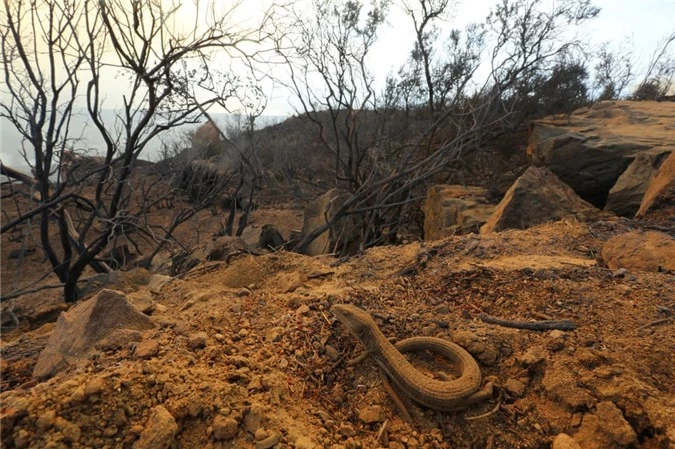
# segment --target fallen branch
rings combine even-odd
[[[480,415],[472,416],[464,416],[464,419],[468,421],[483,419],[497,412],[502,404],[501,400],[499,400],[495,406],[494,408],[489,411]]]
[[[665,317],[667,318],[658,319],[645,324],[637,328],[636,327],[636,332],[649,327],[654,326],[665,323],[670,321],[675,317]]]
[[[494,324],[506,327],[521,329],[540,331],[557,329],[558,330],[562,330],[569,331],[574,330],[578,327],[573,321],[567,320],[547,320],[531,322],[505,320],[493,317],[486,314],[480,314],[479,317],[482,321],[490,324]]]
[[[0,302],[4,302],[8,300],[12,299],[28,294],[37,292],[48,289],[63,288],[65,284],[51,284],[47,285],[44,285],[34,289],[28,290],[20,290],[16,292],[0,297]]]

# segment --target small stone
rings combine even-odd
[[[597,404],[596,415],[598,416],[600,428],[615,442],[622,446],[628,446],[637,443],[637,436],[635,431],[625,419],[620,409],[612,401],[605,401]]]
[[[357,433],[352,425],[348,423],[342,422],[339,426],[337,430],[337,433],[345,437],[353,437]]]
[[[60,417],[57,417],[54,423],[54,425],[62,434],[65,441],[74,444],[78,443],[80,439],[81,435],[81,431],[80,427],[73,423],[67,420]]]
[[[160,314],[165,313],[168,311],[168,307],[162,304],[155,304],[154,312],[158,313]]]
[[[564,433],[562,433],[557,435],[553,441],[551,449],[581,449],[581,447],[578,442],[577,442],[570,436]]]
[[[244,427],[249,433],[254,434],[262,425],[264,418],[264,414],[263,407],[256,404],[251,407],[251,408],[244,418]]]
[[[482,364],[486,366],[494,366],[499,356],[499,349],[495,346],[486,346],[483,352],[476,355],[476,359]]]
[[[249,334],[249,330],[245,328],[241,328],[238,333],[239,337],[244,338],[248,336]]]
[[[251,379],[252,380],[248,383],[247,388],[249,390],[261,390],[263,387],[262,381],[260,377],[255,377]]]
[[[222,343],[226,340],[224,335],[219,333],[218,333],[214,335],[214,339],[220,343]]]
[[[24,429],[19,429],[14,439],[14,444],[16,448],[21,449],[26,448],[29,446],[31,439],[31,433],[30,433]]]
[[[302,436],[297,438],[294,444],[295,449],[315,449],[317,446],[311,439],[310,437],[306,436]]]
[[[183,321],[178,321],[173,325],[173,329],[176,335],[185,336],[189,335],[191,331],[191,327],[187,322]]]
[[[39,431],[44,432],[48,430],[53,426],[55,419],[56,415],[53,410],[48,410],[48,411],[41,413],[37,420],[36,425]]]
[[[106,426],[104,430],[103,431],[103,435],[106,437],[110,438],[114,437],[117,433],[118,432],[118,428],[114,426]]]
[[[549,337],[553,339],[562,339],[566,338],[566,334],[562,331],[557,329],[550,332],[549,333]],[[564,435],[566,434],[562,434],[560,435]]]
[[[526,385],[518,380],[514,379],[508,379],[504,385],[504,387],[512,396],[517,397],[522,397],[526,389]]]
[[[390,441],[388,445],[388,448],[391,449],[406,449],[406,446],[402,443],[398,441]]]
[[[613,277],[625,277],[629,272],[629,270],[625,268],[619,268],[612,273]]]
[[[248,296],[252,293],[250,289],[246,288],[241,288],[241,289],[237,291],[236,295],[239,297],[244,297]]]
[[[189,347],[193,350],[202,349],[207,346],[206,345],[207,336],[206,332],[197,332],[190,335],[188,343]]]
[[[133,445],[133,449],[148,449],[169,448],[172,444],[175,436],[178,431],[178,427],[174,418],[165,407],[160,405],[153,408],[147,423],[139,438]]]
[[[74,405],[78,404],[82,402],[86,399],[85,390],[84,386],[82,386],[78,388],[68,397],[67,402],[70,405]]]
[[[147,340],[143,341],[136,346],[135,354],[136,358],[143,359],[149,359],[155,356],[159,353],[159,343],[155,340]]]
[[[277,444],[281,439],[281,434],[278,432],[274,432],[273,434],[266,438],[260,441],[256,442],[255,449],[267,449],[271,448]]]
[[[523,355],[518,358],[518,362],[524,366],[532,368],[540,365],[544,363],[546,359],[546,353],[542,350],[538,348],[532,348],[524,353]]]
[[[255,433],[254,438],[257,442],[266,438],[270,435],[268,431],[262,428],[259,428]]]
[[[359,419],[363,422],[367,424],[382,422],[386,419],[383,411],[381,406],[376,405],[365,407],[359,410]]]
[[[101,379],[94,379],[85,385],[84,392],[85,396],[88,397],[99,394],[103,391],[105,387],[105,382]]]
[[[300,315],[304,315],[310,312],[310,309],[308,305],[304,304],[303,304],[296,309],[296,314]]]
[[[221,441],[233,439],[237,434],[239,425],[237,421],[233,418],[224,416],[219,414],[214,419],[212,425],[213,431],[212,435],[215,440],[221,440]]]
[[[324,349],[326,354],[331,360],[332,361],[336,361],[340,358],[340,354],[335,348],[330,345],[326,345]]]
[[[434,311],[435,313],[441,315],[445,315],[450,313],[450,309],[448,305],[443,304],[438,306],[434,309]]]

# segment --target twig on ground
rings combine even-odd
[[[214,269],[224,264],[228,264],[228,261],[218,261],[211,264],[204,266],[194,268],[188,271],[174,276],[174,278],[180,279],[200,272],[205,271],[209,271]]]
[[[65,284],[49,284],[45,285],[29,290],[20,290],[16,292],[0,297],[0,302],[2,302],[28,294],[37,292],[48,289],[63,288]]]
[[[487,412],[483,414],[474,416],[464,416],[464,420],[470,421],[482,419],[487,417],[497,412],[499,409],[501,405],[501,400],[499,400],[494,408]]]
[[[671,321],[674,317],[670,316],[672,317],[668,317],[652,321],[636,328],[636,332],[649,327],[654,326],[665,323]]]
[[[479,317],[482,321],[490,324],[494,324],[506,327],[539,331],[558,329],[557,330],[574,330],[578,327],[573,321],[567,320],[549,320],[529,322],[509,320],[505,320],[493,317],[486,314],[480,314]]]
[[[388,423],[389,419],[386,419],[382,424],[379,431],[377,436],[376,441],[383,445],[387,442],[382,440],[383,435],[387,428]]]
[[[336,272],[332,271],[327,271],[329,272],[321,272],[308,275],[307,279],[310,280],[333,275]]]

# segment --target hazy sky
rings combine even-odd
[[[584,41],[597,45],[607,41],[615,41],[617,48],[624,46],[625,38],[630,40],[638,69],[647,64],[659,41],[669,34],[675,31],[675,0],[593,0],[593,4],[601,9],[600,15],[578,31]],[[393,6],[388,16],[386,25],[380,32],[378,41],[372,52],[370,68],[378,80],[382,81],[388,73],[397,71],[400,66],[405,63],[414,40],[414,33],[410,21],[400,8]],[[463,28],[468,24],[485,21],[490,9],[501,0],[461,0],[452,17],[441,25],[444,29]],[[289,103],[292,99],[286,92],[276,89],[266,111],[272,114],[281,115],[293,113]],[[254,0],[248,3],[249,14],[253,15],[255,9],[270,2],[264,0]],[[295,3],[310,3],[310,0],[299,0]],[[549,0],[553,5],[555,0]]]

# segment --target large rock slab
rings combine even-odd
[[[467,234],[471,232],[479,232],[482,225],[486,223],[497,207],[487,201],[487,190],[481,187],[477,187],[457,185],[436,185],[429,187],[423,208],[425,217],[424,226],[424,240],[438,240],[452,235]]]
[[[156,327],[152,320],[138,311],[128,300],[125,295],[117,291],[105,289],[91,299],[78,304],[60,316],[50,337],[45,348],[40,355],[33,372],[33,377],[43,380],[53,376],[66,368],[79,362],[95,351],[95,345],[103,340],[111,338],[117,333],[132,330],[140,331]]]
[[[608,198],[604,210],[613,212],[618,215],[626,217],[633,217],[639,209],[644,196],[650,183],[657,173],[659,168],[671,153],[670,151],[659,149],[639,153],[633,161],[618,179],[616,183],[609,192]]]
[[[675,214],[675,150],[660,167],[656,175],[650,183],[645,193],[636,216],[639,218],[645,217],[646,215],[661,214],[672,219]]]
[[[601,251],[601,256],[609,268],[613,270],[624,268],[632,270],[658,271],[665,270],[675,271],[675,239],[664,232],[652,231],[643,232],[633,231],[615,236],[607,241]]]
[[[540,167],[530,167],[509,189],[491,217],[481,229],[482,234],[509,229],[525,229],[540,224],[552,221],[557,221],[569,216],[582,220],[595,219],[602,213],[590,204],[584,201],[569,187],[562,182],[548,169]]]
[[[675,145],[675,102],[650,102],[606,101],[575,111],[571,114],[554,116],[535,121],[531,125],[528,153],[535,165],[546,166],[564,182],[573,188],[581,198],[601,208],[605,206],[608,194],[618,179],[639,153],[651,150],[666,149],[671,150]]]
[[[350,254],[354,254],[358,248],[360,241],[359,231],[354,217],[348,216],[341,219],[331,228],[321,234],[305,248],[304,253],[311,256],[330,254],[336,252]],[[313,200],[305,207],[302,235],[305,236],[324,225],[332,218],[350,195],[340,189],[334,188]]]

